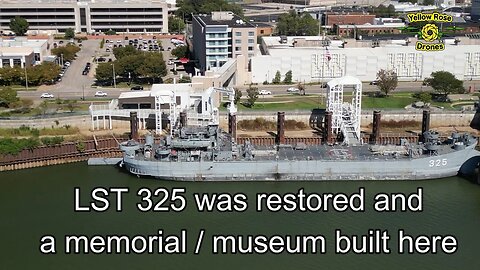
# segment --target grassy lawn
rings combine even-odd
[[[238,106],[240,111],[271,110],[277,111],[286,110],[284,111],[293,110],[310,110],[320,108],[325,108],[324,98],[316,95],[308,95],[304,96],[296,95],[279,95],[274,97],[260,96],[255,103],[254,107],[250,108],[241,104]],[[416,101],[416,99],[412,97],[412,93],[409,92],[393,93],[387,97],[376,97],[362,96],[362,109],[402,109]],[[431,102],[432,106],[444,107],[447,110],[452,110],[459,109],[459,107],[451,107],[449,103],[435,102]],[[343,100],[350,101],[352,97],[351,95],[345,95]],[[224,106],[221,110],[227,110]],[[243,98],[242,103],[246,101]]]
[[[25,86],[21,85],[10,85],[12,86],[8,86],[15,90],[20,91],[25,91],[27,90]],[[28,91],[36,91],[38,88],[38,86],[29,86],[28,89]]]
[[[371,97],[363,96],[362,99],[362,108],[369,109],[383,109],[387,108],[396,109],[400,109],[416,101],[415,100],[415,99],[410,96],[399,96],[377,97]]]

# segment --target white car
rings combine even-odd
[[[64,64],[64,66],[68,67],[72,64],[68,61],[66,61]]]
[[[119,43],[123,42],[120,40],[115,41],[118,43]]]
[[[54,98],[54,95],[49,93],[42,93],[40,97],[43,98]]]
[[[96,97],[106,97],[107,95],[107,93],[102,91],[96,91],[95,96]]]
[[[295,87],[291,87],[287,89],[287,92],[291,92],[292,93],[301,91],[297,88]]]
[[[271,91],[265,90],[260,90],[259,93],[259,95],[271,95],[272,94]]]

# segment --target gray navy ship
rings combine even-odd
[[[212,89],[229,95],[230,103],[228,107],[229,117],[229,133],[223,131],[219,128],[218,121],[211,121],[207,125],[189,126],[185,116],[178,122],[174,119],[171,133],[156,143],[152,136],[147,136],[143,144],[133,140],[122,143],[120,147],[124,153],[121,165],[131,173],[140,176],[149,176],[166,180],[189,181],[252,181],[281,180],[294,181],[317,180],[408,180],[435,179],[463,174],[472,174],[478,164],[479,151],[475,150],[478,139],[469,134],[454,133],[446,138],[429,129],[429,113],[425,110],[420,142],[412,143],[405,139],[401,139],[399,145],[385,145],[364,143],[360,132],[362,87],[362,82],[356,78],[345,76],[328,82],[326,109],[323,119],[323,134],[327,134],[323,141],[328,143],[316,145],[308,145],[303,143],[285,144],[285,140],[279,139],[277,144],[272,146],[256,146],[246,140],[241,144],[236,144],[236,108],[234,102],[234,91],[230,89]],[[284,138],[284,114],[280,112],[277,124],[277,138]],[[374,130],[372,134],[377,138],[379,134],[380,118],[379,113],[374,118]],[[346,102],[343,93],[347,87],[351,87],[352,103]],[[477,118],[480,128],[480,115],[477,110]],[[336,132],[338,141],[332,137]]]
[[[267,180],[406,180],[433,179],[454,176],[460,173],[468,173],[475,169],[476,161],[472,162],[480,153],[474,149],[478,140],[469,134],[454,133],[448,138],[441,140],[438,133],[429,131],[424,134],[424,142],[412,144],[405,140],[399,145],[373,145],[365,144],[353,146],[331,145],[309,145],[303,144],[256,147],[247,140],[239,146],[233,142],[231,136],[214,125],[205,127],[183,127],[172,136],[167,136],[156,145],[152,136],[147,136],[144,145],[132,140],[122,143],[120,147],[125,152],[121,165],[131,173],[140,176],[149,176],[166,180],[189,181],[244,181]]]

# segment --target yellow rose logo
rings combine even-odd
[[[438,27],[434,24],[426,24],[422,29],[421,31],[422,37],[425,41],[430,42],[434,41],[434,40],[438,39],[438,33],[439,35]]]

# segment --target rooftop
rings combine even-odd
[[[251,22],[245,21],[240,17],[236,15],[231,12],[227,12],[212,12],[210,15],[204,14],[195,15],[194,17],[198,19],[204,26],[211,25],[226,25],[232,28],[253,28],[255,27]]]
[[[9,4],[11,5],[18,4],[71,4],[91,3],[98,4],[102,4],[106,3],[111,4],[117,4],[140,3],[144,4],[157,3],[163,3],[167,0],[0,0],[1,4]]]

